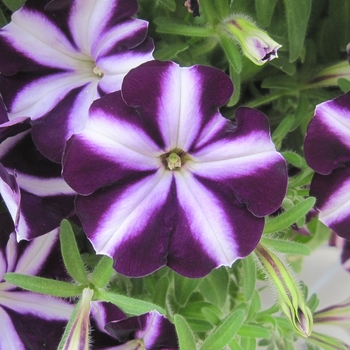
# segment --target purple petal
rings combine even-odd
[[[31,139],[30,131],[29,130],[7,139],[0,146],[0,160],[3,166],[1,169],[1,193],[14,221],[18,239],[31,239],[52,231],[58,227],[62,219],[73,213],[75,193],[64,181],[61,177],[61,166],[51,162],[44,158],[35,148]]]
[[[350,167],[344,167],[334,170],[330,175],[323,175],[316,173],[313,178],[310,189],[310,195],[315,196],[317,199],[316,206],[319,211],[319,219],[337,233],[341,237],[350,240]]]
[[[308,127],[304,145],[305,158],[310,167],[319,173],[325,175],[330,174],[332,170],[345,163],[350,161],[350,92],[333,100],[322,103],[316,107],[315,115],[310,122]]]
[[[170,62],[151,61],[144,64],[130,71],[123,83],[122,90],[122,95],[127,104],[137,108],[143,116],[147,118],[152,127],[162,136],[155,140],[159,146],[165,150],[170,150],[176,147],[189,150],[194,143],[217,123],[217,108],[227,102],[233,91],[233,87],[229,78],[220,71],[209,67],[197,66],[181,69],[177,64]]]

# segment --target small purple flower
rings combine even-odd
[[[24,239],[29,240],[47,233],[58,228],[62,219],[74,213],[74,201],[76,193],[68,186],[61,176],[61,166],[48,160],[39,153],[33,143],[31,135],[29,120],[25,118],[16,118],[16,119],[0,125],[0,170],[0,193],[12,217],[14,223],[18,241]]]
[[[316,206],[319,211],[319,219],[333,230],[336,234],[350,241],[350,92],[334,99],[320,104],[316,107],[315,114],[310,122],[308,127],[304,145],[305,157],[309,166],[316,172],[312,180],[310,190],[310,194],[317,198]]]
[[[188,277],[201,277],[220,265],[230,266],[237,258],[245,257],[255,248],[260,239],[264,224],[264,216],[270,214],[278,209],[285,194],[287,179],[285,162],[272,143],[267,118],[259,111],[247,108],[238,109],[235,124],[222,117],[218,110],[231,96],[233,89],[230,79],[217,69],[201,66],[182,68],[171,62],[151,61],[131,70],[124,80],[122,91],[107,95],[92,105],[86,130],[68,140],[63,161],[63,175],[69,185],[80,194],[76,201],[76,209],[86,233],[98,254],[104,254],[114,258],[114,268],[120,273],[131,276],[140,276],[148,274],[165,265]]]
[[[11,227],[7,224],[8,220],[1,215],[0,248],[0,318],[1,322],[0,333],[0,349],[14,349],[18,350],[35,349],[46,349],[51,350],[56,349],[68,319],[73,309],[72,305],[66,301],[47,296],[20,290],[16,287],[4,281],[3,275],[8,272],[12,272],[30,275],[40,275],[48,277],[62,277],[64,273],[63,267],[59,265],[58,234],[57,230],[29,242],[16,243],[16,236],[14,232],[10,233],[4,229]]]
[[[87,115],[87,111],[93,100],[105,94],[119,89],[124,75],[132,68],[144,62],[152,59],[153,43],[151,39],[146,38],[148,22],[131,17],[137,12],[137,0],[73,0],[69,1],[55,0],[28,0],[22,8],[13,14],[11,23],[0,30],[0,72],[0,91],[8,108],[10,120],[20,116],[29,116],[33,122],[33,138],[40,151],[51,160],[60,162],[64,144],[71,134],[81,131],[84,127]]]

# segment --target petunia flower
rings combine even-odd
[[[54,277],[61,277],[63,269],[59,263],[58,236],[57,230],[29,242],[16,243],[16,236],[14,232],[9,234],[6,230],[8,220],[1,213],[0,240],[0,317],[1,321],[0,334],[0,349],[13,350],[46,349],[51,350],[56,349],[68,319],[73,309],[72,305],[66,301],[47,296],[20,290],[16,287],[4,281],[3,277],[6,272],[13,272],[30,275],[38,275]]]
[[[317,198],[316,206],[319,211],[319,219],[333,230],[336,234],[350,241],[350,92],[334,99],[320,104],[316,107],[315,114],[308,126],[307,132],[304,145],[305,158],[309,166],[316,172],[312,180],[309,194]]]
[[[63,175],[68,184],[80,194],[76,201],[76,209],[86,233],[98,254],[104,254],[114,258],[114,268],[120,273],[131,276],[140,276],[148,274],[165,265],[188,277],[204,276],[214,268],[223,265],[229,266],[238,258],[245,257],[255,248],[260,239],[264,224],[264,217],[278,209],[285,194],[287,179],[285,163],[271,141],[267,117],[255,109],[241,108],[237,111],[235,124],[222,117],[218,110],[231,96],[233,89],[230,79],[218,69],[201,66],[182,68],[171,62],[150,61],[127,73],[121,91],[108,95],[92,104],[86,130],[69,139],[63,158]]]
[[[12,217],[14,223],[18,241],[23,239],[29,240],[57,229],[62,219],[74,213],[74,201],[76,193],[68,186],[61,176],[61,166],[48,160],[39,153],[32,141],[30,126],[28,118],[16,118],[16,119],[0,125],[0,170],[0,193]]]
[[[51,160],[60,162],[64,144],[70,135],[83,129],[86,121],[87,111],[92,101],[107,93],[120,89],[123,77],[132,68],[144,62],[152,59],[153,43],[151,39],[146,38],[148,22],[131,17],[137,12],[137,0],[52,0],[27,0],[24,6],[13,14],[11,23],[0,30],[0,73],[0,91],[8,108],[10,120],[20,116],[29,116],[33,122],[33,139],[40,151]]]

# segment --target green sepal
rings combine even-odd
[[[59,297],[72,297],[77,296],[81,294],[84,287],[80,286],[67,282],[49,279],[44,278],[36,276],[31,276],[22,274],[12,273],[5,273],[4,278],[7,282],[17,286],[23,289],[38,293],[43,294]]]
[[[102,288],[106,286],[110,280],[111,276],[112,276],[114,271],[113,266],[113,259],[105,255],[104,254],[92,272],[91,281],[93,285],[99,288]]]
[[[233,311],[221,324],[221,325],[214,330],[214,332],[209,335],[205,340],[201,347],[201,350],[206,350],[221,349],[227,345],[230,342],[241,326],[244,320],[245,314],[245,310],[246,304],[241,304],[238,308]]]
[[[273,218],[266,222],[263,233],[265,234],[269,234],[278,232],[288,228],[290,226],[308,213],[314,205],[316,201],[314,197],[309,197],[295,205],[281,214]]]
[[[94,299],[102,301],[110,302],[117,306],[125,313],[131,315],[139,315],[155,310],[162,314],[165,314],[165,310],[161,307],[155,304],[141,300],[129,297],[104,290],[96,290],[94,295]]]
[[[65,266],[68,272],[73,279],[78,282],[82,284],[88,284],[89,281],[87,275],[84,264],[77,245],[74,233],[70,224],[68,220],[64,219],[61,223],[60,228],[60,238],[61,252]]]
[[[297,254],[302,255],[309,256],[311,252],[309,247],[304,244],[301,243],[288,240],[277,239],[273,239],[264,237],[260,240],[263,244],[272,248],[276,251],[281,253],[292,254]]]
[[[184,317],[179,314],[175,314],[174,317],[174,322],[177,334],[178,335],[179,347],[180,350],[197,349],[194,335],[189,325],[185,319]]]

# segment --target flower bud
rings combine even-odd
[[[338,339],[324,334],[321,334],[314,332],[312,334],[307,340],[308,343],[318,346],[318,348],[321,348],[327,350],[346,350],[350,349],[350,346]]]
[[[255,251],[264,269],[276,288],[281,309],[291,322],[296,332],[301,336],[305,338],[310,336],[312,330],[313,320],[311,312],[306,304],[303,296],[297,283],[277,256],[260,244],[257,247]]]
[[[341,327],[350,333],[350,298],[341,303],[333,305],[318,311],[314,313],[314,322],[320,324],[329,324]]]
[[[350,67],[347,59],[334,65],[328,67],[322,70],[316,75],[311,79],[305,83],[304,87],[307,88],[325,87],[332,86],[338,86],[338,79],[343,78],[350,80]]]
[[[78,303],[74,311],[71,319],[67,327],[70,328],[67,336],[64,342],[62,349],[65,350],[71,350],[80,349],[89,350],[90,319],[90,311],[91,305],[90,305],[94,292],[91,288],[85,288],[83,291],[81,300]],[[70,325],[71,321],[73,323]]]
[[[251,21],[245,17],[234,16],[226,20],[224,25],[227,33],[231,36],[233,35],[235,40],[239,43],[244,54],[248,58],[257,65],[261,65],[277,57],[277,51],[281,46],[276,42],[264,31],[259,28]]]

